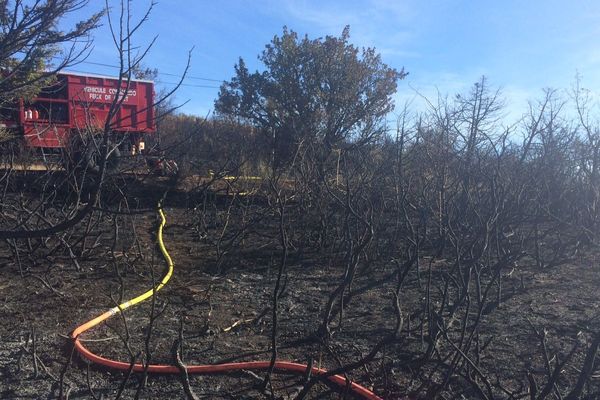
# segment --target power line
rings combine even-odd
[[[181,83],[180,86],[192,87],[205,88],[220,88],[220,86],[213,86],[205,85],[191,84]],[[156,80],[155,83],[157,83],[169,85],[178,85],[178,83],[176,82],[167,82],[159,80]]]
[[[119,66],[111,64],[96,62],[83,60],[78,62],[79,63],[94,65],[112,68],[115,69],[122,69]],[[223,79],[216,79],[203,77],[186,75],[183,79],[189,79],[205,81],[214,82],[218,82],[220,83],[224,81]],[[176,77],[181,77],[181,74],[176,74],[165,72],[158,71],[158,75],[162,75]],[[62,59],[59,57],[51,57],[54,59]],[[204,87],[203,85],[198,87]],[[211,85],[206,87],[212,87]],[[78,71],[73,71],[76,72]]]
[[[181,83],[180,86],[190,87],[205,88],[212,88],[217,89],[221,87],[219,86],[213,86],[207,85],[193,84]],[[156,80],[153,82],[166,85],[172,85],[174,86],[178,85],[178,82],[168,82],[160,80]],[[88,74],[97,74],[94,72],[85,71],[70,69],[68,70],[75,73]]]
[[[193,76],[187,75],[186,74],[185,79],[190,79],[206,81],[217,82],[223,82],[223,80]],[[96,62],[88,61],[81,61],[81,63],[85,63],[88,64],[108,67],[117,69],[121,69],[120,68],[119,66]],[[160,72],[159,70],[158,75],[163,75],[167,76],[180,77],[181,75],[174,74],[165,72]]]

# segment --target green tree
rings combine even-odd
[[[290,162],[301,145],[308,144],[319,149],[324,157],[342,143],[367,143],[383,134],[385,117],[394,107],[392,97],[396,90],[398,80],[406,76],[405,70],[397,71],[383,63],[380,56],[373,48],[359,49],[349,43],[349,27],[345,28],[340,37],[327,36],[323,39],[298,38],[298,34],[284,27],[282,37],[275,36],[259,57],[265,67],[265,71],[250,73],[242,58],[235,67],[236,76],[222,85],[215,107],[219,116],[237,118],[254,127],[269,138],[272,154],[272,167],[276,169]]]
[[[48,85],[56,72],[75,63],[86,55],[91,42],[87,35],[99,25],[103,10],[75,24],[75,26],[65,31],[58,29],[59,22],[67,15],[81,9],[88,4],[88,0],[0,0],[0,104],[13,101],[18,98],[28,98],[34,96],[41,87]]]

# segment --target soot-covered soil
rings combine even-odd
[[[186,396],[179,376],[128,374],[89,365],[72,352],[68,334],[78,325],[107,310],[122,299],[128,299],[152,286],[165,273],[165,264],[155,244],[157,215],[151,211],[134,216],[106,216],[100,225],[96,247],[74,261],[64,252],[17,258],[7,242],[0,249],[0,399],[68,398],[72,399],[105,398],[142,398],[155,399],[182,398]],[[269,359],[272,322],[272,298],[280,255],[276,231],[267,221],[255,221],[244,241],[235,246],[217,245],[221,226],[217,222],[198,232],[197,213],[180,201],[166,199],[165,210],[168,220],[163,239],[176,265],[172,280],[160,291],[154,304],[149,300],[85,334],[83,343],[99,355],[129,362],[131,355],[140,359],[149,352],[150,363],[173,364],[174,346],[183,328],[182,360],[188,365]],[[540,342],[533,329],[545,331],[549,353],[563,356],[577,340],[583,344],[570,365],[581,366],[589,333],[598,327],[600,270],[595,257],[582,257],[578,262],[540,271],[524,262],[506,275],[502,304],[484,314],[481,333],[483,347],[481,365],[495,384],[513,391],[527,384],[527,371],[540,378],[545,374]],[[363,358],[394,326],[393,290],[395,285],[393,262],[376,259],[368,275],[359,277],[352,287],[357,294],[345,308],[343,323],[326,346],[314,339],[328,298],[339,281],[343,268],[318,252],[291,250],[284,279],[285,289],[279,303],[278,358],[332,368]],[[423,294],[414,273],[405,281],[400,304],[405,321],[397,342],[385,345],[373,361],[349,373],[350,377],[383,397],[394,400],[409,395],[427,399],[427,390],[421,385],[427,375],[417,371],[418,355],[425,345],[414,322],[422,311]],[[269,398],[260,388],[264,371],[243,371],[234,373],[189,376],[191,388],[199,398],[230,399]],[[292,398],[301,389],[304,378],[280,373],[273,381],[274,398]],[[322,384],[310,390],[309,398],[340,398],[340,392]],[[463,380],[450,383],[450,389],[468,398],[477,397]],[[445,260],[434,260],[432,273],[442,273]],[[570,369],[561,379],[572,379],[578,371]],[[150,316],[158,314],[152,323],[149,330]]]

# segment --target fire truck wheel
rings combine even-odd
[[[85,154],[85,160],[87,164],[89,170],[90,170],[99,174],[101,163],[100,157],[103,152],[102,146],[96,146],[92,145],[87,147]],[[108,145],[109,149],[109,154],[106,163],[106,172],[112,172],[116,171],[119,165],[120,159],[120,153],[119,148],[115,145],[109,141]]]

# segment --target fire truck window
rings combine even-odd
[[[58,99],[67,99],[67,85],[63,82],[59,82],[47,88],[43,88],[38,95],[39,98]]]
[[[67,104],[63,103],[41,102],[34,103],[32,108],[38,111],[39,115],[38,120],[44,120],[49,121],[55,123],[68,123],[68,109]]]

